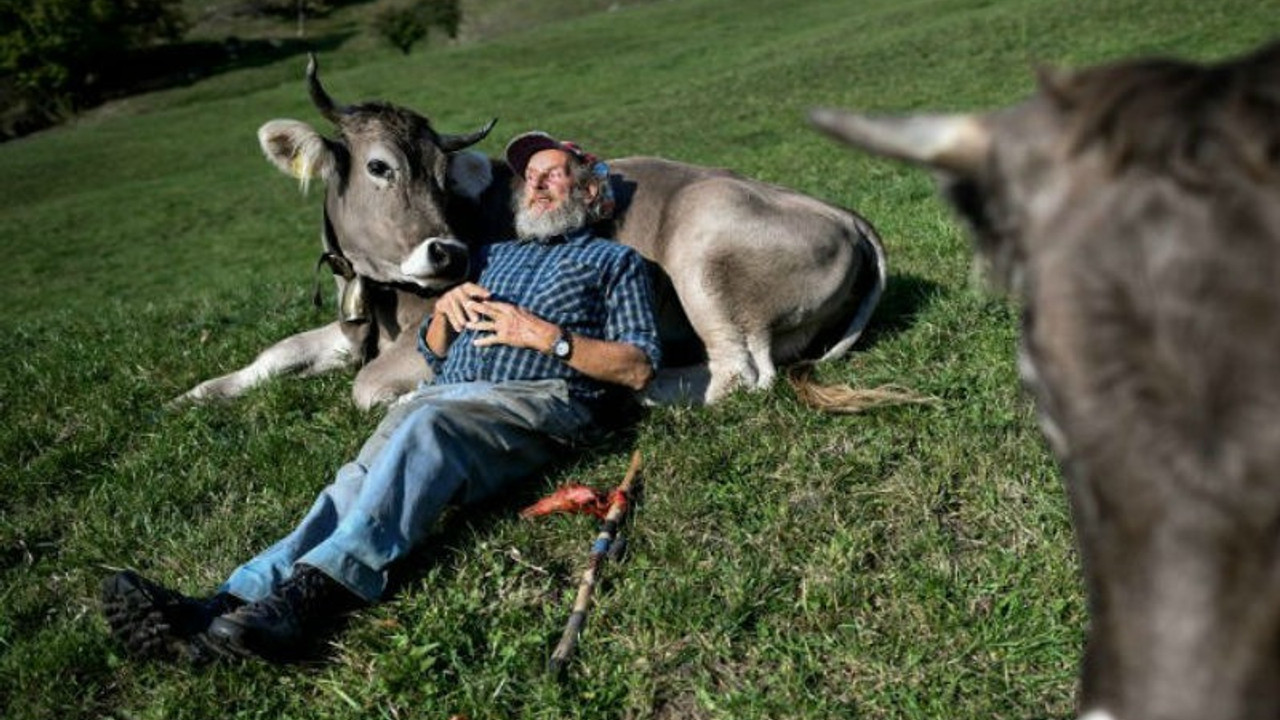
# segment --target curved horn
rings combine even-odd
[[[465,148],[478,142],[486,137],[496,124],[498,119],[496,117],[491,120],[482,128],[474,132],[461,135],[451,135],[441,134],[439,137],[439,146],[447,152],[451,152]]]
[[[306,73],[309,93],[313,103],[323,116],[334,124],[339,124],[346,111],[345,107],[337,106],[322,86],[318,78],[318,62],[314,53],[308,53],[308,62]]]
[[[840,141],[875,153],[942,170],[968,175],[980,173],[992,142],[989,131],[978,116],[961,114],[951,115],[921,115],[894,117],[875,117],[855,114],[833,109],[818,109],[810,113],[810,121],[821,130]]]

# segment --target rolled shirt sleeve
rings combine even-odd
[[[661,365],[661,349],[654,311],[655,303],[650,271],[641,255],[633,250],[620,255],[616,274],[606,293],[606,304],[609,309],[605,330],[605,339],[631,344],[639,348],[644,353],[655,372]]]
[[[417,348],[434,375],[438,375],[442,371],[444,364],[444,358],[438,355],[431,350],[427,344],[425,338],[427,329],[432,321],[433,313],[428,313],[420,325],[417,331]]]

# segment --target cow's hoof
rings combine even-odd
[[[163,406],[164,410],[171,412],[180,411],[188,407],[199,404],[202,401],[202,397],[190,391],[173,398],[166,402]]]

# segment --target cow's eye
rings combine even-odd
[[[392,167],[383,160],[374,159],[367,162],[366,167],[369,174],[376,178],[388,180],[392,177],[393,173]]]

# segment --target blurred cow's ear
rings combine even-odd
[[[1069,90],[1069,84],[1072,77],[1070,73],[1045,65],[1036,67],[1036,74],[1037,84],[1043,95],[1051,100],[1058,109],[1063,110],[1069,109],[1073,104]]]
[[[449,154],[448,177],[448,190],[452,193],[474,201],[478,200],[485,189],[492,183],[493,177],[492,164],[489,158],[482,153],[468,150]]]
[[[282,119],[269,121],[259,129],[258,134],[260,145],[268,160],[283,172],[298,179],[305,193],[312,178],[330,179],[335,171],[335,156],[327,140],[309,125],[301,121]]]
[[[939,171],[965,176],[976,176],[983,170],[992,144],[991,136],[980,117],[972,115],[934,115],[876,116],[853,113],[835,109],[816,109],[810,113],[810,121],[822,131],[842,142],[881,155],[906,161]]]

